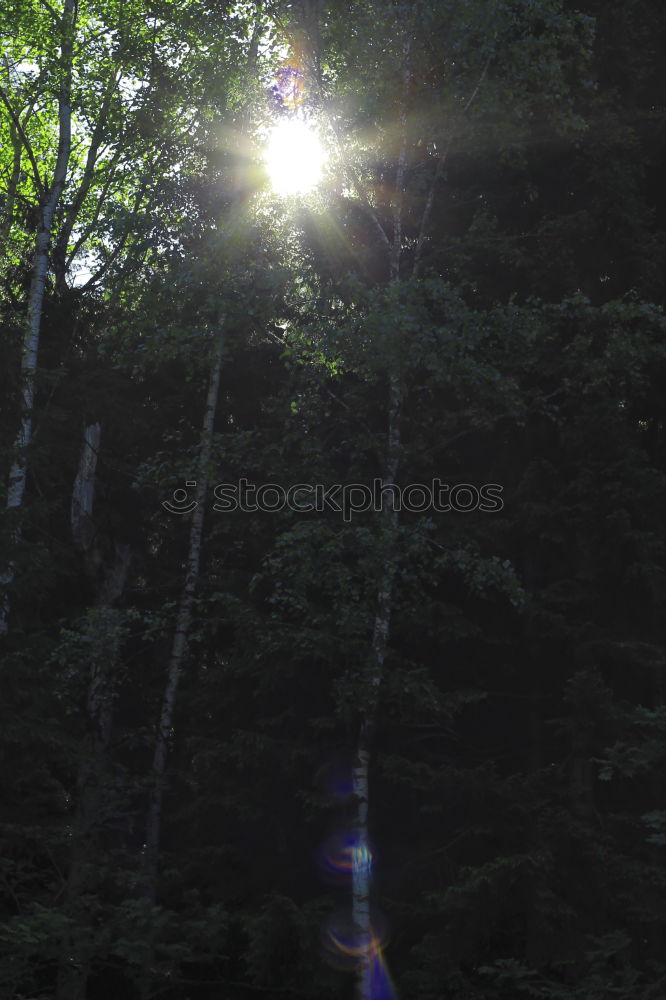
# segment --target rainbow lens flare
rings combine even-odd
[[[351,971],[358,968],[359,963],[365,963],[364,990],[363,1000],[397,1000],[397,994],[389,973],[382,953],[387,943],[387,933],[385,923],[377,913],[374,917],[370,937],[363,938],[355,931],[351,917],[347,914],[339,911],[331,917],[326,928],[323,941],[324,956],[329,965],[343,971]]]
[[[295,66],[286,62],[278,71],[270,88],[270,92],[279,109],[293,112],[299,107],[303,100],[304,82],[304,74]]]
[[[324,878],[329,884],[338,885],[348,883],[355,872],[370,874],[374,863],[374,855],[370,846],[353,835],[348,833],[336,833],[324,843],[319,853],[319,864]]]

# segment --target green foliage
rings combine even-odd
[[[80,2],[75,29],[72,159],[51,249],[24,525],[10,633],[1,652],[0,993],[52,1000],[64,971],[83,978],[76,1000],[285,992],[307,998],[351,995],[352,985],[322,961],[322,923],[347,892],[338,884],[323,889],[315,858],[330,829],[348,828],[352,805],[344,789],[364,704],[379,584],[389,562],[395,569],[389,640],[378,701],[370,812],[377,857],[376,901],[393,932],[386,954],[401,996],[422,999],[658,1000],[665,991],[663,898],[664,604],[666,465],[662,62],[657,44],[666,21],[646,2],[569,5],[560,0],[314,4],[138,4]],[[20,411],[19,354],[40,181],[52,177],[56,151],[60,40],[55,5],[23,0],[3,8],[0,137],[2,452],[8,465]],[[215,483],[368,484],[385,475],[390,385],[398,377],[402,392],[397,484],[500,484],[502,510],[401,512],[392,545],[380,511],[213,511]],[[156,902],[144,891],[143,823],[156,728],[187,564],[190,515],[170,515],[161,502],[195,477],[212,348],[222,330],[224,354],[204,513],[204,540],[186,662],[168,744],[168,773]],[[270,115],[266,89],[287,45],[304,67],[307,111],[341,139],[318,201],[279,205],[265,189],[257,131]],[[122,543],[133,552],[127,584],[115,607],[103,607],[69,529],[70,505],[84,425],[103,424],[92,511],[100,572],[110,570]],[[380,230],[393,239],[404,111],[406,143],[400,276],[392,282]],[[100,740],[89,704],[95,664],[113,665],[108,741]]]

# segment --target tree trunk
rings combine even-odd
[[[158,856],[161,837],[164,793],[166,789],[169,740],[174,717],[177,693],[187,654],[189,631],[198,581],[203,532],[204,510],[208,488],[209,468],[224,349],[224,325],[227,318],[223,315],[218,322],[219,327],[213,346],[208,390],[203,422],[195,490],[196,506],[192,514],[185,580],[181,597],[161,707],[153,759],[142,859],[142,881],[144,898],[153,904],[157,902]],[[146,950],[139,987],[141,999],[146,1000],[151,996],[152,967],[155,953],[150,943]],[[246,71],[246,81],[252,79],[255,72],[262,29],[261,20],[257,18],[250,41]],[[243,186],[240,166],[236,176],[237,189],[231,214],[234,227],[240,224],[234,217],[239,210],[242,202]],[[247,108],[241,117],[240,134],[246,133],[249,120]]]
[[[396,486],[399,461],[402,384],[400,374],[392,371],[389,375],[389,398],[386,466],[382,486],[382,496],[386,496],[381,537],[384,550],[377,595],[377,609],[374,623],[365,699],[352,775],[352,785],[356,805],[352,873],[352,919],[358,952],[357,985],[359,1000],[371,1000],[373,993],[373,979],[378,959],[378,944],[372,924],[370,893],[372,860],[369,844],[368,816],[369,810],[369,772],[380,689],[384,674],[384,664],[389,643],[398,527],[398,516],[391,487]],[[389,249],[389,273],[391,281],[399,281],[402,245],[402,220],[405,172],[407,156],[407,100],[410,86],[409,41],[406,37],[403,48],[403,95],[401,112],[402,140],[397,167],[393,215],[393,239]]]
[[[384,673],[384,664],[389,642],[391,618],[393,585],[396,571],[395,548],[398,526],[398,513],[394,506],[390,487],[396,484],[399,457],[401,388],[399,376],[392,375],[390,379],[388,446],[386,472],[382,486],[389,486],[389,490],[382,490],[387,499],[382,536],[384,555],[377,597],[377,609],[374,624],[367,687],[352,775],[352,784],[355,801],[354,844],[354,856],[352,868],[352,917],[359,955],[358,976],[358,1000],[371,1000],[371,982],[376,946],[372,925],[370,905],[370,878],[372,863],[369,845],[368,819],[369,801],[369,770],[380,689]]]
[[[378,945],[372,927],[370,900],[370,882],[371,862],[368,832],[369,794],[369,770],[380,688],[384,673],[384,663],[389,642],[398,527],[398,514],[393,505],[392,492],[384,491],[390,497],[384,512],[385,517],[383,534],[384,556],[377,597],[377,609],[373,631],[369,679],[352,775],[353,790],[356,803],[354,842],[354,862],[352,866],[352,916],[359,957],[357,983],[359,1000],[369,1000],[378,995],[376,975],[385,971],[379,966]],[[400,281],[402,249],[404,191],[408,149],[408,100],[411,86],[410,37],[406,32],[403,37],[402,98],[400,113],[402,140],[398,158],[393,206],[393,235],[391,241],[369,204],[367,196],[351,170],[350,175],[358,194],[371,216],[388,252],[388,272],[391,283]],[[389,377],[389,410],[386,473],[382,485],[396,485],[400,446],[400,412],[403,390],[401,376],[393,371]],[[412,278],[418,278],[422,246],[434,199],[434,187],[443,166],[444,155],[427,199],[421,224],[413,265]],[[479,81],[464,108],[465,113],[474,101],[482,84],[492,57],[492,52],[483,68]]]
[[[14,550],[19,543],[21,535],[20,511],[25,491],[28,462],[27,450],[31,442],[37,360],[46,280],[55,214],[66,182],[71,146],[71,87],[74,29],[76,14],[75,0],[64,0],[61,28],[60,82],[58,96],[59,136],[56,163],[52,184],[41,192],[39,229],[35,242],[21,362],[22,396],[22,411],[19,431],[15,443],[15,457],[10,469],[7,504],[8,512],[15,512],[11,546]],[[11,554],[0,573],[0,634],[8,631],[9,591],[15,575],[15,561]]]
[[[145,895],[154,903],[156,896],[157,853],[159,846],[169,739],[174,717],[176,697],[187,651],[188,637],[196,589],[198,583],[205,503],[208,485],[208,474],[223,355],[223,337],[220,331],[214,347],[204,419],[198,465],[195,496],[197,505],[192,514],[185,581],[181,598],[156,737],[144,848],[144,873]]]
[[[161,836],[163,801],[165,793],[169,739],[174,717],[177,693],[187,654],[188,637],[199,574],[205,503],[208,487],[209,467],[223,356],[223,332],[224,318],[214,346],[202,432],[195,492],[196,506],[192,514],[185,580],[181,597],[157,731],[153,761],[143,849],[142,868],[143,896],[153,904],[157,902],[157,879],[158,855]],[[150,996],[152,949],[148,948],[140,986],[141,995],[144,999]]]

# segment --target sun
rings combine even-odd
[[[284,196],[304,194],[312,190],[321,179],[326,156],[316,130],[304,121],[296,117],[281,121],[271,129],[266,147],[265,160],[272,187],[276,193]]]

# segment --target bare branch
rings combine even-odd
[[[413,277],[416,278],[420,267],[422,252],[426,231],[433,205],[436,186],[443,172],[451,144],[451,140],[449,140],[443,154],[439,157],[433,179],[429,189],[422,217],[415,253],[413,268]]]
[[[71,260],[71,255],[66,261],[67,245],[80,209],[93,181],[102,143],[103,131],[107,121],[113,95],[121,74],[114,70],[109,77],[95,127],[92,133],[82,177],[78,189],[67,210],[58,239],[54,248],[53,255],[56,266],[56,280],[64,284],[66,267]],[[101,206],[98,205],[96,216]]]
[[[344,144],[336,126],[331,120],[331,127],[337,142],[340,156],[344,167],[353,184],[355,190],[365,209],[372,220],[382,243],[390,249],[391,243],[379,219],[370,202],[367,194],[354,168],[348,159],[344,150]]]
[[[44,193],[44,185],[41,179],[37,165],[36,159],[30,142],[21,123],[20,119],[14,110],[3,87],[0,85],[0,99],[4,103],[29,158],[37,190],[41,199]]]
[[[40,0],[40,2],[51,15],[54,19],[58,20],[60,15],[58,13],[51,5],[47,0]]]
[[[402,130],[402,140],[396,173],[396,189],[394,205],[394,212],[393,243],[390,262],[390,274],[392,280],[399,277],[402,240],[402,216],[404,197],[404,181],[407,153],[407,101],[411,77],[409,64],[410,42],[406,37],[403,43],[403,93],[400,117]]]
[[[463,108],[463,114],[467,113],[467,112],[475,100],[484,81],[494,54],[494,46],[490,52],[484,65],[483,69],[476,86],[470,97]],[[496,33],[493,39],[493,47],[497,37]]]
[[[76,241],[72,249],[67,256],[64,270],[68,270],[73,260],[81,247],[96,228],[103,204],[106,200],[114,179],[120,153],[119,149],[109,163],[108,176],[100,192],[94,212],[90,221]]]
[[[129,235],[129,231],[127,229],[108,258],[91,276],[81,287],[82,292],[86,290],[97,282],[108,270],[124,249]],[[135,197],[131,214],[136,215],[143,199],[145,194],[148,182],[146,177],[143,181]],[[86,233],[86,237],[90,234],[91,228],[89,227]],[[83,241],[83,239],[78,241],[77,245],[77,249]]]
[[[352,184],[365,210],[371,219],[381,243],[390,251],[391,247],[391,242],[374,209],[370,202],[368,195],[361,181],[346,152],[344,143],[336,124],[331,116],[329,116],[329,124],[335,138],[340,159],[344,169]],[[319,101],[323,104],[324,98],[324,93],[320,74],[314,73]],[[272,3],[267,9],[280,25],[286,31]]]
[[[455,133],[455,129],[450,135],[444,151],[438,160],[433,180],[429,189],[419,231],[415,253],[413,269],[413,278],[417,277],[420,266],[425,235],[434,201],[435,190],[444,169]],[[494,34],[493,45],[484,65],[476,85],[465,105],[462,114],[466,115],[475,100],[484,82],[491,62],[494,55],[494,44],[498,34]]]
[[[79,287],[84,291],[93,285],[104,275],[126,246],[130,231],[126,231],[124,235],[106,261],[99,267],[85,284]],[[153,177],[155,170],[165,151],[167,144],[165,144],[153,159],[146,173],[135,198],[131,214],[136,215],[143,200],[148,186],[148,179]],[[187,126],[180,134],[170,141],[177,145],[190,131],[198,120],[199,112],[197,111]],[[94,227],[91,223],[82,239],[78,241],[74,251],[70,254],[69,262]],[[98,204],[96,211],[98,214],[105,195],[103,191]],[[179,118],[185,117],[183,113]]]
[[[13,148],[12,170],[8,180],[6,191],[6,201],[4,207],[5,218],[0,226],[0,244],[5,245],[11,231],[21,169],[21,149],[22,145],[18,138],[17,132],[12,122],[10,126],[10,141]]]

